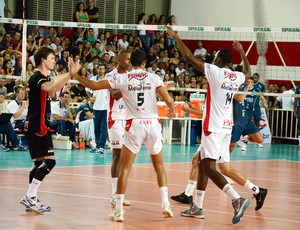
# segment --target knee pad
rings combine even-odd
[[[31,184],[32,180],[33,179],[38,168],[43,162],[44,161],[34,161],[33,164],[32,168],[29,174],[29,184]]]
[[[44,160],[43,164],[41,165],[40,166],[36,171],[35,178],[40,181],[42,181],[47,174],[49,174],[56,164],[56,161],[53,159],[46,159],[48,160]]]

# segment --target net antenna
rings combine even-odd
[[[266,32],[257,32],[256,37],[256,47],[258,55],[259,55],[256,68],[260,76],[262,82],[266,82],[266,73],[267,61],[265,56],[267,52],[268,47],[268,43],[267,39],[268,33]],[[267,25],[267,14],[265,4],[266,6],[266,0],[254,0],[253,3],[253,10],[254,26],[257,27],[266,27]]]

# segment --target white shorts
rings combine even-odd
[[[216,133],[211,133],[211,134],[207,136],[203,133],[202,134],[201,144],[200,151],[201,159],[203,159],[208,158],[217,160],[217,164],[218,163],[230,162],[230,156],[229,149],[231,136],[230,134]]]
[[[125,131],[125,127],[126,121],[124,120],[116,120],[108,122],[108,132],[110,143],[111,149],[121,149],[123,144],[123,140]]]
[[[145,144],[148,151],[151,155],[155,155],[159,153],[162,149],[162,132],[161,123],[159,119],[134,119],[126,121],[126,125],[124,139],[124,145],[135,154],[139,152],[142,145]]]

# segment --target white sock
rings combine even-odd
[[[248,180],[247,180],[244,186],[245,188],[253,192],[255,195],[259,193],[260,189],[259,191],[259,187],[254,184]]]
[[[113,177],[112,180],[112,195],[114,195],[115,194],[117,189],[117,185],[118,177]]]
[[[223,188],[222,191],[232,199],[230,200],[235,200],[241,197],[232,187],[228,182]]]
[[[116,210],[121,211],[123,210],[123,204],[124,198],[124,194],[116,194]]]
[[[30,198],[33,197],[37,197],[37,191],[42,181],[36,180],[38,179],[33,178],[33,179],[30,185],[29,186],[28,190],[26,195]]]
[[[169,203],[168,194],[168,188],[165,186],[163,186],[159,188],[160,190],[162,201],[162,203]]]
[[[195,187],[196,187],[196,183],[197,183],[196,181],[192,180],[189,179],[188,184],[186,188],[185,193],[188,197],[189,196],[193,195]]]
[[[200,190],[196,190],[196,195],[195,204],[196,204],[198,208],[202,209],[203,208],[203,204],[205,193],[205,191]]]

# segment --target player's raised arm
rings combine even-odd
[[[169,26],[165,26],[167,27],[167,36],[168,36],[175,40],[177,46],[180,51],[180,52],[185,60],[190,63],[198,70],[202,72],[204,72],[204,62],[203,62],[199,59],[193,55],[193,54],[189,49],[183,42],[175,32]]]
[[[73,78],[73,79],[78,81],[84,86],[93,90],[110,89],[111,87],[108,81],[109,80],[101,80],[96,82],[80,76],[76,74]]]

